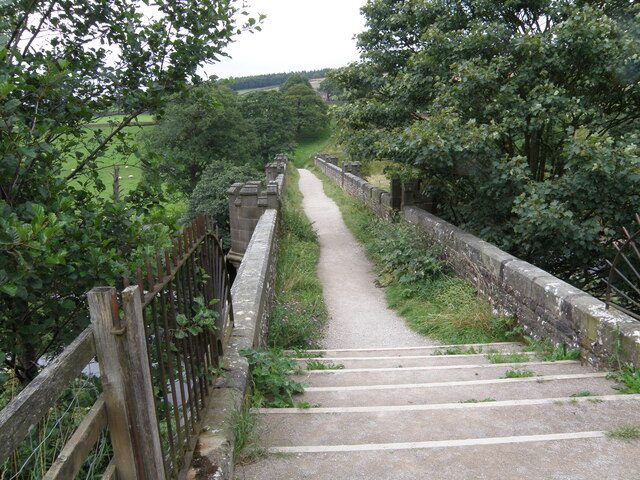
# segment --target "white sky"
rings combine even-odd
[[[236,41],[228,47],[227,52],[232,58],[224,58],[217,64],[206,66],[204,70],[207,74],[216,75],[221,78],[305,70],[313,70],[329,67],[340,67],[357,60],[359,56],[354,35],[364,30],[364,19],[360,14],[359,10],[367,0],[248,0],[248,12],[266,14],[267,18],[262,22],[262,31],[253,33],[244,33],[236,37]]]

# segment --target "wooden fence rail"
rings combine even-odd
[[[201,410],[206,407],[206,398],[223,354],[222,350],[233,324],[229,279],[223,252],[212,221],[202,216],[186,227],[174,242],[172,248],[146,262],[146,276],[138,269],[138,285],[125,287],[120,303],[115,287],[96,287],[87,294],[92,325],[86,329],[20,393],[0,413],[0,466],[6,461],[39,421],[43,419],[61,396],[94,358],[98,358],[103,392],[85,416],[43,478],[47,480],[73,479],[108,426],[114,456],[100,478],[106,480],[161,480],[182,477],[195,444]],[[213,323],[202,326],[194,323],[203,317],[216,319]],[[202,308],[214,312],[204,315]]]

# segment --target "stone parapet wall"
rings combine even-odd
[[[420,227],[433,240],[444,247],[444,254],[457,275],[470,281],[489,297],[496,308],[507,314],[514,315],[527,334],[537,338],[552,338],[556,344],[564,343],[570,348],[580,348],[583,359],[598,367],[605,368],[611,359],[618,359],[640,367],[640,322],[614,309],[607,310],[603,302],[531,264],[521,260],[433,215],[422,209],[410,204],[412,195],[404,194],[402,200],[402,212],[405,220]],[[362,200],[379,216],[389,216],[394,202],[389,193],[373,187],[365,181],[326,163],[322,158],[316,158],[315,165],[351,195]]]
[[[203,430],[200,435],[197,450],[198,461],[193,463],[187,479],[219,479],[230,480],[234,479],[233,451],[234,437],[229,427],[229,417],[231,413],[242,408],[246,401],[250,386],[250,373],[248,361],[240,352],[246,349],[265,348],[268,323],[275,287],[278,247],[278,235],[279,211],[275,209],[268,209],[260,217],[239,269],[231,291],[233,302],[235,324],[227,347],[224,351],[223,360],[226,374],[210,395],[207,409],[204,413]]]
[[[392,198],[391,194],[379,188],[375,187],[359,176],[361,169],[360,162],[349,162],[349,168],[354,169],[358,172],[358,176],[352,173],[344,172],[341,168],[326,161],[320,154],[314,159],[314,163],[322,172],[333,180],[352,196],[359,198],[371,209],[378,215],[385,218],[391,218],[394,211],[392,207]],[[355,166],[352,164],[359,164]]]
[[[199,437],[195,458],[187,475],[187,479],[231,480],[235,478],[233,461],[234,435],[230,427],[230,417],[232,413],[246,407],[251,381],[249,365],[246,357],[241,355],[242,350],[266,347],[268,322],[274,297],[278,254],[279,198],[285,186],[286,170],[286,160],[283,168],[273,167],[278,173],[263,193],[259,187],[260,182],[249,182],[245,184],[234,184],[229,191],[231,212],[236,212],[236,228],[240,228],[243,240],[248,236],[245,249],[239,260],[239,267],[231,291],[235,323],[223,358],[225,373],[209,397],[207,409],[204,413],[203,430]]]

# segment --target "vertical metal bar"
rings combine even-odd
[[[192,253],[185,261],[185,266],[187,293],[187,298],[189,301],[191,308],[193,308],[193,299],[197,296],[195,272],[196,272],[195,257]],[[206,392],[203,383],[203,373],[199,368],[195,368],[191,367],[195,372],[195,377],[197,382],[197,386],[199,394],[197,398],[197,405],[204,406],[204,399]],[[201,351],[198,338],[196,337],[190,336],[194,354],[193,362],[200,368],[202,365],[202,360]],[[187,231],[185,241],[189,244],[190,235]],[[200,411],[200,406],[196,408]],[[190,231],[193,229],[188,229],[186,230]]]
[[[185,357],[186,387],[189,393],[187,404],[191,413],[191,426],[193,434],[197,434],[197,428],[196,421],[199,417],[194,408],[194,399],[196,398],[195,383],[195,378],[193,374],[192,364],[193,354],[188,335],[180,340],[180,344],[184,347],[186,352]],[[175,277],[176,283],[177,304],[179,311],[189,319],[191,319],[190,305],[187,302],[187,296],[184,283],[184,263],[183,267],[178,270]],[[183,236],[179,235],[176,244],[179,256],[176,259],[177,263],[184,253],[182,246]]]
[[[176,348],[176,358],[181,398],[180,404],[176,404],[176,409],[181,409],[184,418],[185,438],[185,444],[187,444],[190,430],[194,435],[196,431],[190,428],[192,424],[187,403],[188,399],[187,395],[191,395],[187,386],[185,390],[185,379],[188,384],[188,374],[183,369],[183,364],[186,365],[185,351],[180,348],[182,341]],[[170,308],[171,331],[175,332],[177,328],[176,317],[178,313],[179,305],[176,308],[176,303],[178,298],[177,287],[177,283],[175,275],[167,285]],[[171,274],[171,269],[174,263],[170,251],[165,252],[167,274]],[[176,290],[173,289],[172,284],[176,285]],[[175,252],[175,248],[172,250]]]
[[[151,322],[153,326],[155,340],[156,360],[158,365],[160,384],[162,395],[162,399],[164,415],[167,425],[167,432],[168,436],[170,453],[172,460],[171,464],[174,464],[177,459],[175,445],[175,440],[173,434],[173,427],[171,423],[171,416],[169,410],[169,404],[167,388],[167,377],[165,369],[165,365],[164,354],[161,343],[161,334],[158,319],[158,315],[156,301],[155,297],[150,300],[150,305],[145,307],[145,313],[149,313],[149,306],[151,309]],[[152,272],[150,259],[146,259],[147,282],[151,286],[156,283]],[[147,335],[147,341],[148,349],[151,350],[149,343],[149,338]]]
[[[160,304],[162,315],[162,324],[164,331],[164,348],[166,351],[168,368],[167,368],[170,385],[172,404],[171,409],[173,413],[174,420],[178,444],[182,446],[182,434],[178,412],[178,401],[176,393],[176,380],[174,370],[174,365],[173,352],[171,346],[171,330],[168,323],[167,310],[168,310],[166,296],[167,286],[160,293]],[[163,270],[162,261],[160,255],[156,253],[156,267],[159,275],[163,276]],[[165,254],[165,261],[168,259]]]

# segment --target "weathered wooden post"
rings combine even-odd
[[[120,317],[115,287],[95,287],[87,294],[106,407],[118,479],[123,480],[166,480],[158,423],[156,417],[150,368],[147,351],[139,286],[130,286],[125,289],[122,295],[124,318]]]

